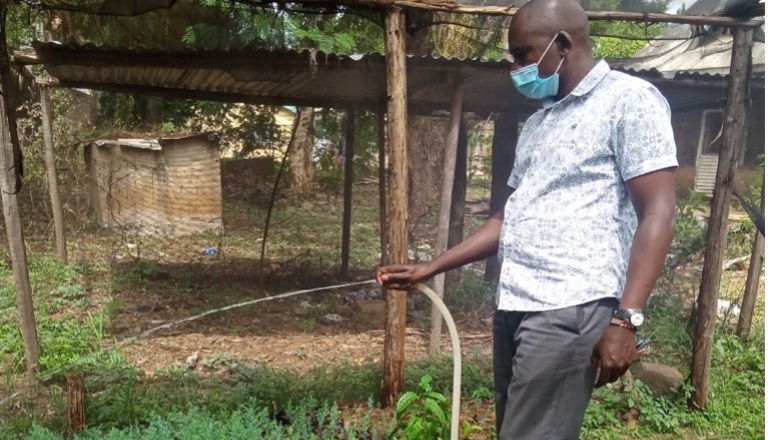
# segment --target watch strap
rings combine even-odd
[[[611,325],[613,325],[624,328],[634,333],[636,333],[637,332],[637,328],[631,324],[628,320],[625,320],[613,317],[610,322]]]

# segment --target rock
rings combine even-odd
[[[374,288],[376,289],[371,289],[368,293],[368,299],[373,299],[371,300],[378,299],[382,299],[382,289],[378,288]]]
[[[341,315],[335,313],[331,313],[331,314],[324,315],[322,319],[323,322],[329,324],[340,323],[344,320],[343,319]]]
[[[192,354],[192,355],[188,356],[185,362],[185,363],[189,368],[194,369],[197,365],[198,362],[200,358],[200,353],[197,351]]]
[[[640,362],[638,366],[634,369],[634,377],[642,382],[649,387],[655,397],[671,393],[673,389],[679,387],[684,379],[683,375],[674,367],[660,364],[644,362]]]

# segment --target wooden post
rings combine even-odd
[[[697,304],[697,321],[691,370],[694,391],[689,402],[691,408],[706,409],[708,402],[710,368],[714,338],[715,325],[717,318],[717,303],[719,296],[725,242],[735,170],[741,140],[746,129],[746,117],[748,104],[747,91],[751,58],[752,29],[735,28],[734,32],[730,74],[728,82],[727,103],[723,128],[724,140],[720,148],[715,187],[712,199],[701,284]]]
[[[10,256],[13,269],[21,334],[24,342],[27,373],[30,380],[34,379],[35,373],[38,369],[39,355],[39,348],[36,330],[36,326],[24,238],[19,212],[17,196],[11,184],[15,181],[14,168],[8,158],[11,154],[11,146],[8,119],[4,102],[0,98],[0,134],[2,141],[0,148],[0,189]]]
[[[344,158],[344,185],[343,208],[342,252],[341,275],[343,279],[347,278],[349,269],[351,232],[352,206],[352,198],[354,154],[355,128],[355,120],[356,114],[354,110],[348,108],[346,116],[346,136]]]
[[[384,265],[388,262],[387,235],[387,199],[386,195],[387,183],[386,167],[385,134],[385,119],[384,114],[378,114],[378,169],[379,209],[380,241],[381,256],[380,263]]]
[[[763,235],[756,231],[752,250],[743,299],[742,300],[739,318],[736,332],[741,341],[747,341],[750,332],[757,295],[760,275],[762,270],[762,253],[765,241]],[[765,207],[764,194],[765,196],[765,182],[763,178],[760,202],[760,212],[764,213]]]
[[[58,258],[61,263],[67,264],[67,250],[64,226],[62,206],[59,191],[55,161],[54,147],[52,129],[52,115],[50,101],[50,89],[46,86],[40,86],[39,90],[42,116],[41,114],[43,133],[47,181],[51,200],[51,205],[53,216]]]
[[[468,140],[468,136],[465,119],[461,119],[457,150],[457,156],[452,194],[452,204],[450,214],[448,242],[446,247],[451,248],[463,241],[464,237],[464,220],[467,191]],[[462,269],[456,269],[446,273],[446,283],[450,285],[459,284],[462,280]]]
[[[462,111],[464,88],[459,78],[454,85],[449,122],[444,151],[444,176],[442,188],[438,226],[435,249],[434,254],[438,255],[446,251],[448,242],[450,217],[457,156],[457,148]],[[433,305],[431,311],[431,330],[429,346],[429,355],[434,356],[439,354],[442,325],[442,317],[437,307]],[[443,299],[445,287],[445,273],[439,273],[433,279],[433,288],[439,298]]]
[[[512,111],[507,111],[499,114],[494,124],[494,128],[492,152],[492,164],[491,168],[492,178],[489,211],[490,216],[503,209],[507,200],[506,196],[510,191],[507,182],[512,170],[513,166],[518,135],[518,115]],[[484,276],[487,281],[497,283],[499,279],[501,266],[496,254],[487,259]]]
[[[407,157],[407,86],[405,40],[405,14],[402,9],[396,7],[385,10],[386,75],[387,89],[388,169],[387,199],[388,209],[387,234],[388,264],[402,264],[408,262],[407,223],[407,194],[408,190]],[[387,308],[384,355],[383,394],[383,406],[395,406],[399,393],[403,390],[405,371],[405,354],[404,350],[406,315],[406,291],[386,290]]]
[[[80,432],[84,429],[86,420],[85,405],[85,390],[83,378],[83,373],[69,373],[66,375],[67,397],[67,401],[68,419],[67,430],[69,434],[76,434]]]

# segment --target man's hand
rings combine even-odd
[[[395,265],[385,266],[378,268],[376,276],[378,284],[389,289],[402,290],[407,290],[416,284],[431,276],[431,272],[428,263],[415,263],[417,264]]]
[[[636,347],[636,334],[629,330],[615,325],[610,325],[594,348],[591,360],[592,367],[595,369],[599,368],[599,373],[595,387],[598,388],[608,383],[616,381],[625,373],[632,363],[638,359],[638,355]]]

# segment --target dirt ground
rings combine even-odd
[[[372,284],[363,289],[344,291],[323,291],[263,302],[216,313],[157,332],[123,347],[122,352],[126,359],[149,374],[159,369],[172,366],[178,367],[187,363],[196,366],[210,365],[219,362],[233,362],[253,366],[260,365],[302,372],[321,366],[345,363],[354,365],[367,364],[381,360],[383,355],[386,305],[384,299],[356,299],[365,294],[372,298],[380,291]],[[118,293],[122,306],[113,321],[113,335],[118,341],[141,333],[163,324],[210,310],[212,305],[235,304],[261,297],[254,289],[221,286],[202,292],[180,292],[171,282],[155,281],[151,291],[130,289]],[[461,342],[464,353],[489,353],[491,349],[491,313],[487,319],[477,322],[460,321]],[[406,331],[405,354],[407,361],[420,359],[426,355],[429,335],[419,323],[409,322]],[[442,352],[451,353],[451,342],[445,329],[442,344]],[[339,316],[340,322],[331,322],[329,315]]]

